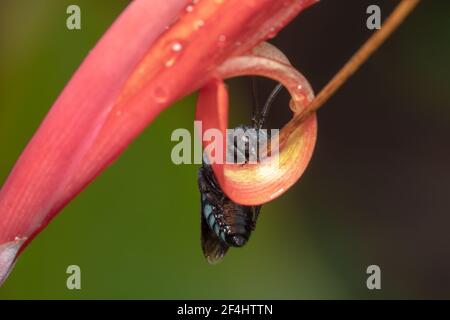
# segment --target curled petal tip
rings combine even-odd
[[[222,189],[229,198],[235,202],[244,205],[259,205],[273,200],[288,190],[303,174],[312,156],[317,136],[317,121],[315,113],[309,114],[308,106],[314,98],[313,90],[308,82],[289,62],[282,52],[275,47],[267,43],[262,43],[249,53],[232,57],[226,61],[217,69],[222,78],[227,78],[236,76],[255,75],[271,78],[283,84],[292,96],[290,107],[294,115],[293,119],[280,130],[279,134],[272,138],[271,148],[275,145],[276,151],[272,156],[262,160],[256,164],[245,164],[213,163],[212,167]],[[225,131],[228,126],[228,98],[225,85],[218,79],[214,79],[200,91],[196,114],[197,119],[202,121],[204,130],[216,128],[226,137]],[[304,115],[308,115],[299,123],[295,120]]]
[[[16,238],[16,240],[9,242],[0,245],[0,287],[4,283],[15,264],[16,258],[18,253],[25,242],[27,238]]]

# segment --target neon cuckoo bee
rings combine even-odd
[[[249,239],[251,233],[255,228],[257,219],[261,210],[261,206],[248,206],[240,205],[234,202],[225,195],[218,183],[211,166],[208,162],[208,158],[204,156],[202,165],[198,172],[198,183],[201,196],[201,244],[204,255],[208,262],[212,264],[220,262],[230,247],[241,247],[246,244]],[[241,125],[234,129],[244,133],[237,137],[233,136],[233,144],[227,143],[227,157],[231,150],[234,160],[238,154],[244,157],[244,164],[252,156],[259,160],[258,150],[249,146],[254,145],[249,143],[249,139],[253,139],[267,142],[269,138],[267,134],[267,130],[261,130],[267,118],[268,112],[275,98],[282,88],[282,84],[278,84],[272,91],[262,109],[260,110],[256,96],[254,79],[252,80],[253,94],[254,99],[252,117],[252,126]],[[236,139],[243,139],[240,144]]]

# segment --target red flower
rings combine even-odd
[[[0,283],[5,279],[20,251],[58,212],[118,156],[135,137],[164,109],[180,98],[204,86],[200,98],[199,115],[208,126],[217,123],[221,129],[226,123],[226,118],[216,119],[218,106],[226,107],[223,85],[218,79],[240,73],[244,68],[239,59],[248,56],[248,52],[262,41],[273,35],[303,9],[317,1],[315,0],[205,0],[192,2],[185,0],[134,0],[93,49],[61,94],[36,133],[20,157],[0,193]],[[296,146],[295,139],[303,139],[304,159],[298,158],[297,171],[288,170],[288,186],[296,180],[304,169],[311,153],[315,137],[315,118],[311,117],[302,128],[289,128],[283,132],[287,146]],[[244,184],[241,198],[232,191],[240,185],[233,177],[233,168],[215,167],[224,190],[236,201],[254,203],[267,201],[270,192],[280,190],[280,185],[273,180],[274,185],[254,190],[252,199]],[[307,82],[296,97],[311,100],[310,90]],[[286,76],[279,79],[293,90],[292,77]],[[290,73],[293,69],[283,61],[278,61],[279,66],[284,65]],[[208,107],[213,100],[219,101],[217,105]],[[293,103],[294,107],[306,106],[302,103]]]

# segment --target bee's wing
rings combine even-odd
[[[204,255],[208,262],[212,264],[220,262],[228,250],[229,246],[218,238],[214,231],[211,229],[206,220],[204,211],[206,205],[211,205],[212,211],[209,215],[216,214],[216,208],[220,207],[220,203],[216,203],[217,198],[220,197],[220,192],[218,192],[212,174],[212,169],[208,166],[202,165],[198,172],[198,181],[201,198],[200,205],[201,209],[200,213],[201,219],[201,245]]]
[[[204,255],[207,260],[210,264],[215,264],[221,261],[225,255],[229,247],[226,243],[220,240],[217,236],[210,228],[207,222],[203,213],[203,204],[202,202],[201,223],[201,244]]]

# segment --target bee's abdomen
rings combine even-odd
[[[251,207],[248,207],[235,204],[230,201],[230,205],[225,205],[225,209],[224,211],[223,218],[225,225],[226,230],[225,234],[226,242],[231,246],[236,247],[240,247],[246,244],[250,236],[252,229],[252,223],[251,221],[252,211]]]
[[[226,243],[225,230],[227,230],[223,228],[223,223],[221,223],[220,219],[217,219],[217,214],[215,209],[213,205],[208,201],[204,198],[202,197],[204,207],[203,208],[203,214],[206,222],[209,226],[210,228],[216,235],[219,238]]]
[[[210,166],[204,163],[199,172],[199,183],[202,193],[201,197],[202,209],[202,213],[205,222],[213,233],[222,241],[229,246],[238,247],[245,245],[249,238],[254,224],[254,207],[240,205],[235,203],[223,194],[218,185]]]

